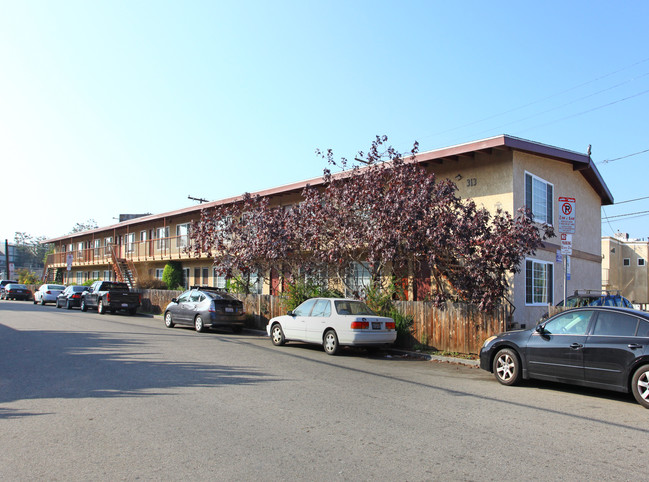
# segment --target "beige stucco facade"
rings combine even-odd
[[[602,290],[618,291],[633,303],[645,305],[649,303],[649,268],[647,264],[649,257],[649,241],[634,239],[630,239],[625,233],[619,233],[612,237],[601,237],[602,263]]]
[[[601,283],[600,207],[604,204],[612,204],[612,198],[589,156],[506,136],[501,136],[463,145],[418,154],[414,160],[436,174],[438,179],[448,178],[457,184],[460,197],[474,199],[477,204],[493,212],[500,209],[514,214],[526,205],[526,174],[533,176],[543,184],[552,186],[552,224],[556,227],[558,220],[558,196],[576,198],[576,231],[573,236],[573,255],[571,259],[571,278],[567,283],[568,293],[578,289],[600,289]],[[201,208],[233,202],[233,198],[167,213],[134,219],[113,226],[47,240],[55,246],[55,253],[49,257],[48,268],[64,271],[71,283],[113,270],[119,260],[128,259],[140,279],[158,277],[168,260],[179,260],[186,271],[188,285],[201,284],[217,285],[209,257],[193,258],[184,250],[187,240],[180,226],[199,220]],[[533,325],[547,309],[547,303],[529,302],[529,282],[524,264],[520,272],[512,275],[510,301],[515,307],[514,322],[520,325]],[[563,265],[556,261],[560,243],[556,236],[529,258],[538,266],[552,265],[552,278],[549,282],[549,301],[554,304],[563,299]],[[300,202],[300,193],[306,184],[317,185],[323,181],[317,178],[256,193],[270,198],[271,205],[291,205]],[[72,272],[65,271],[67,257],[72,252]],[[263,292],[268,293],[271,287],[266,276]]]

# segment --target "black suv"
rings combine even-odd
[[[202,286],[194,286],[189,290],[184,292],[179,297],[172,300],[165,309],[164,314],[165,325],[170,328],[177,324],[193,325],[196,331],[201,332],[210,327],[224,326],[228,327],[235,333],[240,333],[245,324],[246,316],[242,302],[230,295],[225,291],[217,288]]]

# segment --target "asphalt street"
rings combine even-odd
[[[327,356],[321,348],[297,343],[275,348],[265,336],[248,331],[237,336],[224,330],[198,334],[189,328],[166,328],[161,316],[84,313],[24,302],[0,300],[0,480],[504,480],[643,480],[647,471],[648,410],[640,407],[630,395],[532,381],[516,387],[501,387],[490,374],[473,367],[349,349],[335,357]]]

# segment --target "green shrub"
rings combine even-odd
[[[37,284],[41,281],[36,275],[36,274],[24,268],[17,271],[18,277],[18,282],[22,284]]]
[[[180,288],[182,291],[184,284],[184,278],[182,266],[182,263],[178,261],[169,261],[165,266],[162,277],[162,281],[167,289],[172,290]]]
[[[150,278],[147,278],[138,280],[138,287],[141,289],[147,289],[164,290],[168,289],[167,284],[163,281],[158,279]],[[182,291],[185,289],[181,287],[177,291]]]
[[[337,290],[331,289],[311,280],[306,280],[301,279],[288,283],[287,289],[283,294],[284,302],[287,310],[293,310],[303,302],[310,298],[319,297],[342,297],[342,293]]]
[[[90,279],[82,283],[82,286],[90,286],[96,281],[101,281],[98,279]]]

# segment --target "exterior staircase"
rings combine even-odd
[[[133,263],[132,260],[118,258],[114,247],[111,247],[111,265],[115,274],[117,281],[126,283],[130,289],[134,289],[137,283],[137,272]]]
[[[65,270],[62,268],[53,268],[47,267],[44,271],[42,279],[43,283],[55,283],[62,284],[64,279],[64,274]]]

